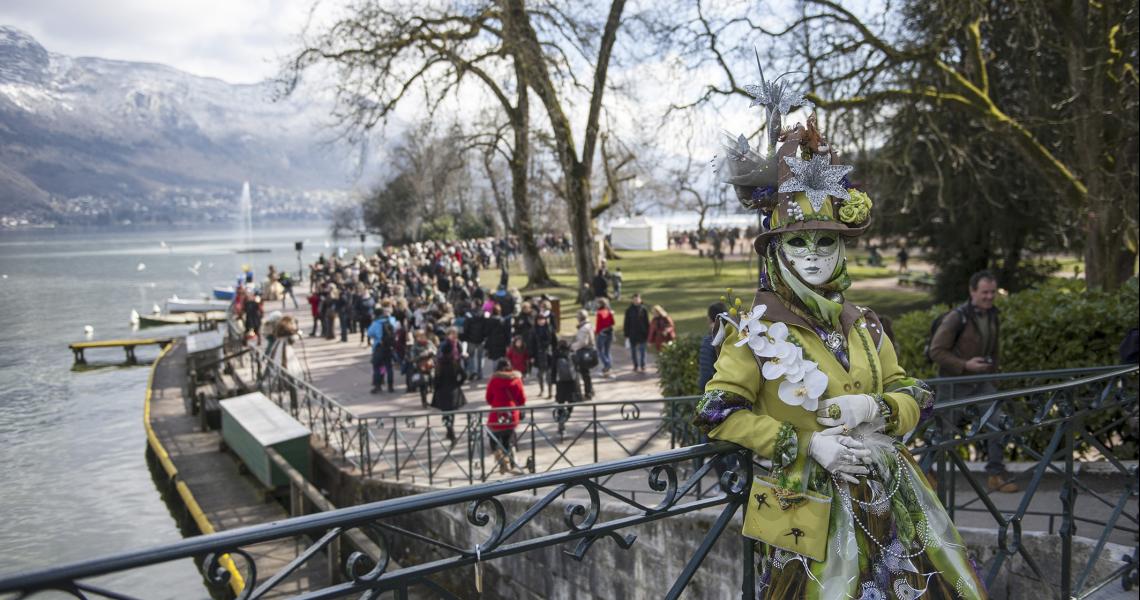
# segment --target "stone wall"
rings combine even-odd
[[[577,543],[551,546],[486,562],[483,597],[528,600],[663,598],[717,518],[718,512],[708,511],[664,519],[623,530],[638,537],[631,548],[624,551],[611,537],[598,538],[580,562],[567,554]],[[688,599],[714,599],[739,598],[742,574],[739,514],[714,545],[682,597]],[[426,487],[381,480],[361,481],[319,456],[314,460],[316,485],[329,491],[334,505],[343,506],[391,499],[432,491]],[[468,549],[488,536],[492,526],[477,528],[466,521],[466,505],[455,505],[394,519],[391,524]],[[1055,596],[1057,589],[1037,580],[1027,562],[1020,555],[1009,558],[989,591],[995,600],[1034,600]],[[1037,532],[1024,532],[1022,539],[1026,549],[1054,586],[1059,585],[1060,537]],[[513,538],[512,542],[568,531],[563,516],[567,506],[577,502],[560,499],[553,502]],[[429,544],[389,534],[394,560],[403,564],[416,564],[448,557],[450,553]],[[959,530],[979,565],[983,565],[997,553],[997,533],[992,530],[965,528]],[[473,567],[442,572],[432,578],[463,598],[475,598]],[[1128,548],[1109,543],[1090,581],[1099,581],[1121,565]],[[498,497],[506,509],[508,522],[528,510],[537,498],[523,495]],[[599,522],[641,513],[624,504],[604,500]],[[1079,571],[1085,563],[1096,540],[1074,537],[1074,563]]]
[[[590,598],[661,598],[666,594],[719,514],[708,511],[657,521],[622,530],[622,534],[638,536],[630,550],[624,550],[609,536],[597,539],[580,562],[564,552],[575,550],[576,542],[547,547],[486,562],[484,574],[484,598],[532,600],[564,600]],[[740,558],[741,538],[736,534],[742,525],[738,516],[715,544],[683,596],[687,598],[739,598],[742,569]],[[477,529],[466,520],[467,505],[454,505],[393,520],[391,524],[468,549],[489,535],[492,525]],[[316,471],[317,485],[330,491],[334,505],[341,506],[391,499],[433,490],[429,488],[388,481],[371,480],[363,482],[325,464]],[[516,541],[568,531],[563,517],[567,506],[577,502],[558,498],[510,540]],[[394,560],[406,564],[417,564],[450,556],[451,552],[401,536],[389,535]],[[473,567],[436,574],[433,579],[463,597],[475,598]],[[522,495],[498,497],[506,509],[508,522],[524,513],[534,503],[535,497]],[[598,522],[640,514],[624,504],[605,501]]]

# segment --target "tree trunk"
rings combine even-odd
[[[1105,93],[1105,70],[1097,65],[1105,60],[1103,44],[1097,36],[1108,28],[1101,20],[1105,18],[1102,11],[1090,11],[1086,3],[1074,2],[1070,9],[1066,32],[1067,43],[1067,68],[1074,97],[1073,112],[1080,117],[1073,120],[1075,160],[1087,192],[1085,200],[1086,213],[1085,232],[1085,275],[1088,288],[1110,291],[1119,288],[1131,275],[1134,262],[1132,254],[1124,245],[1124,230],[1128,222],[1119,201],[1112,196],[1103,161],[1106,152],[1113,153],[1119,149],[1106,144],[1106,112],[1110,110]]]
[[[586,298],[585,285],[591,282],[596,265],[593,222],[590,216],[591,187],[588,175],[584,175],[581,168],[567,169],[568,176],[565,178],[568,213],[574,246],[575,266],[578,277],[578,296],[581,303],[593,298]]]
[[[535,239],[528,188],[529,140],[529,98],[523,70],[516,65],[516,73],[518,84],[518,94],[517,105],[511,119],[512,128],[514,133],[514,148],[509,164],[512,177],[512,196],[514,211],[514,230],[520,241],[524,265],[528,279],[526,290],[558,285],[549,275]]]
[[[1086,217],[1085,232],[1085,275],[1087,288],[1109,291],[1116,290],[1132,276],[1135,263],[1135,255],[1125,246],[1123,228],[1128,225],[1124,214],[1113,201],[1093,201]],[[1094,187],[1090,185],[1090,200],[1094,200],[1091,193]]]
[[[596,61],[590,103],[581,155],[577,153],[574,142],[573,131],[550,75],[537,33],[530,22],[523,0],[498,0],[503,8],[504,33],[516,42],[509,46],[517,64],[522,70],[528,86],[535,91],[546,110],[549,118],[557,156],[564,175],[565,194],[575,255],[575,265],[578,277],[578,297],[585,300],[584,286],[590,282],[595,268],[596,260],[593,242],[594,226],[590,213],[591,195],[590,179],[599,130],[598,124],[609,61],[626,0],[612,0]]]

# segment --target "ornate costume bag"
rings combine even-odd
[[[781,488],[772,477],[754,477],[744,518],[743,535],[775,547],[806,556],[819,562],[826,558],[827,540],[829,529],[832,498],[806,489],[797,491]]]

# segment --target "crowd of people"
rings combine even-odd
[[[612,348],[617,324],[610,300],[620,298],[623,277],[619,269],[611,273],[603,262],[587,296],[595,299],[576,314],[577,325],[571,338],[559,339],[560,304],[546,296],[525,297],[510,284],[509,264],[521,250],[512,238],[440,242],[430,241],[379,249],[373,255],[322,256],[309,267],[308,300],[311,323],[308,336],[368,346],[371,351],[371,394],[395,393],[400,383],[404,392],[419,392],[423,406],[450,412],[466,406],[465,383],[487,379],[486,402],[495,409],[489,416],[503,472],[519,468],[513,459],[511,433],[518,425],[517,409],[527,401],[523,380],[536,381],[540,395],[564,405],[567,418],[572,404],[595,397],[593,371],[600,366],[603,379],[612,377],[613,363]],[[635,292],[620,324],[637,374],[646,372],[646,346],[651,344],[659,350],[676,338],[675,328],[664,307],[646,307]],[[260,343],[260,334],[276,325],[262,323],[265,298],[249,287],[240,302],[248,333]],[[296,282],[289,274],[270,269],[271,280],[262,286],[287,309]],[[566,252],[568,239],[563,236],[544,236],[539,240],[544,248]],[[451,419],[445,413],[446,438],[454,443],[456,436]],[[281,319],[276,311],[267,321]]]

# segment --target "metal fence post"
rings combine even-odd
[[[598,445],[598,418],[597,407],[595,404],[592,408],[592,421],[593,445],[593,462],[597,463],[599,458]]]
[[[428,476],[429,486],[433,484],[434,480],[433,465],[433,451],[432,430],[430,426],[430,416],[426,424],[426,432],[428,471]]]
[[[358,434],[359,452],[361,464],[361,473],[371,477],[371,465],[367,453],[368,444],[367,441],[367,423],[361,418],[358,422]]]
[[[741,596],[743,600],[755,600],[756,594],[756,560],[755,545],[753,540],[741,534],[743,570]],[[738,460],[744,460],[743,475],[746,479],[744,490],[744,500],[741,506],[742,518],[747,510],[747,506],[752,478],[752,455],[749,451],[744,457],[741,453],[736,454]],[[720,456],[715,456],[710,459],[716,461],[720,460]]]
[[[1072,598],[1072,537],[1075,532],[1074,509],[1076,491],[1073,484],[1074,469],[1073,458],[1074,448],[1075,428],[1080,426],[1080,417],[1073,420],[1066,420],[1062,426],[1066,428],[1065,437],[1065,478],[1060,495],[1062,507],[1062,521],[1060,529],[1061,541],[1061,598]],[[1051,456],[1045,456],[1042,460],[1051,460]]]

